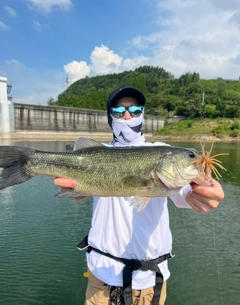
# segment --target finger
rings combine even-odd
[[[204,197],[195,192],[191,192],[188,197],[192,204],[196,205],[202,209],[200,210],[208,211],[214,208],[217,208],[220,202],[220,201],[206,197]]]
[[[205,197],[211,201],[215,201],[219,202],[224,199],[224,194],[223,190],[221,186],[217,181],[213,179],[212,182],[213,182],[213,186],[211,187],[206,186],[202,186],[195,184],[191,184],[192,191],[196,194],[198,194],[203,197]]]
[[[56,186],[60,186],[64,188],[73,188],[75,187],[77,183],[74,180],[65,178],[56,178],[54,179],[54,183]]]
[[[87,198],[89,196],[78,196],[80,197],[75,197],[75,200],[82,200]]]
[[[190,207],[191,205],[191,208],[197,212],[201,212],[201,210],[197,207],[190,201],[186,200],[188,203]]]
[[[197,195],[190,192],[190,193],[187,194],[186,199],[186,200],[191,207],[197,212],[209,212],[212,208],[212,206],[207,203],[203,202],[197,198],[199,197],[195,196]]]

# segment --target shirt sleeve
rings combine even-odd
[[[187,203],[185,199],[188,192],[191,191],[191,187],[188,183],[188,185],[182,188],[177,194],[170,196],[170,198],[174,203],[177,207],[182,208],[187,208],[191,209],[191,206]]]

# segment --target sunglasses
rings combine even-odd
[[[118,118],[123,117],[126,111],[128,110],[129,113],[134,117],[138,117],[142,114],[144,106],[139,106],[133,105],[128,107],[120,106],[112,107],[110,108],[110,112],[114,117]]]

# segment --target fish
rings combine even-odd
[[[79,138],[76,143],[74,151],[68,152],[51,152],[36,150],[31,148],[15,146],[0,146],[0,168],[2,168],[0,176],[0,190],[25,182],[37,175],[69,178],[75,180],[77,184],[74,189],[67,189],[63,188],[54,196],[61,198],[85,196],[114,197],[131,197],[131,204],[142,210],[148,203],[151,197],[168,197],[177,193],[183,187],[192,182],[202,185],[211,186],[213,181],[210,176],[210,172],[215,169],[214,164],[224,168],[216,158],[212,157],[202,149],[202,152],[192,148],[185,148],[176,146],[164,145],[159,146],[155,145],[131,147],[110,147],[91,139],[85,138]]]

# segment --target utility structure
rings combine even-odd
[[[205,105],[205,93],[203,91],[202,98],[202,107],[206,106]]]
[[[0,135],[1,139],[11,139],[14,132],[14,106],[12,101],[12,97],[10,95],[12,86],[7,83],[7,79],[5,76],[3,77],[0,76]]]

